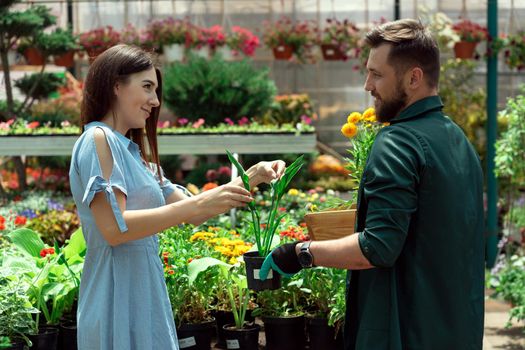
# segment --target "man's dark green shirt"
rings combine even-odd
[[[405,109],[378,133],[367,162],[359,190],[356,227],[362,252],[375,268],[349,271],[347,290],[347,310],[345,326],[345,349],[374,350],[457,350],[482,349],[484,306],[484,238],[483,177],[479,157],[460,128],[442,113],[442,102],[438,96],[430,96],[416,102]]]

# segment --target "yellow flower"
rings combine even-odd
[[[369,107],[371,108],[366,109],[363,114],[362,117],[364,120],[369,121],[375,121],[376,117],[375,113],[375,109],[373,107]]]
[[[292,188],[288,191],[288,195],[293,196],[297,196],[299,193],[299,191],[297,190],[298,189]]]
[[[355,136],[357,133],[357,126],[353,123],[345,123],[341,129],[342,134],[345,136],[350,138]]]
[[[357,123],[362,119],[362,117],[361,113],[357,112],[352,112],[347,118],[347,122],[350,123],[356,124]]]
[[[190,241],[193,242],[197,240],[207,241],[209,239],[215,236],[213,233],[204,231],[200,231],[198,232],[197,232],[190,237]]]

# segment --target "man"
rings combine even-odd
[[[260,277],[265,278],[269,267],[287,276],[312,265],[349,269],[347,288],[347,310],[345,322],[345,349],[374,350],[482,349],[484,302],[484,249],[482,193],[483,185],[479,158],[459,127],[442,113],[442,103],[437,94],[440,68],[438,47],[429,33],[419,22],[406,19],[380,25],[367,34],[366,41],[370,48],[365,88],[374,98],[377,120],[391,123],[379,132],[370,154],[358,192],[356,233],[336,240],[286,244],[276,249],[266,258]]]

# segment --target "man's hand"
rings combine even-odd
[[[297,257],[296,246],[300,242],[294,242],[285,244],[276,248],[266,257],[260,270],[260,278],[262,281],[266,280],[269,270],[271,269],[286,277],[291,277],[302,269]]]

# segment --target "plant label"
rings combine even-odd
[[[195,337],[191,337],[179,339],[179,347],[182,349],[191,347],[196,345]]]
[[[260,269],[254,269],[253,271],[254,279],[259,280],[261,280],[260,275]],[[270,269],[267,276],[267,279],[272,279],[273,277],[273,270]]]
[[[237,339],[234,339],[230,340],[226,340],[227,349],[240,349],[239,341]]]

